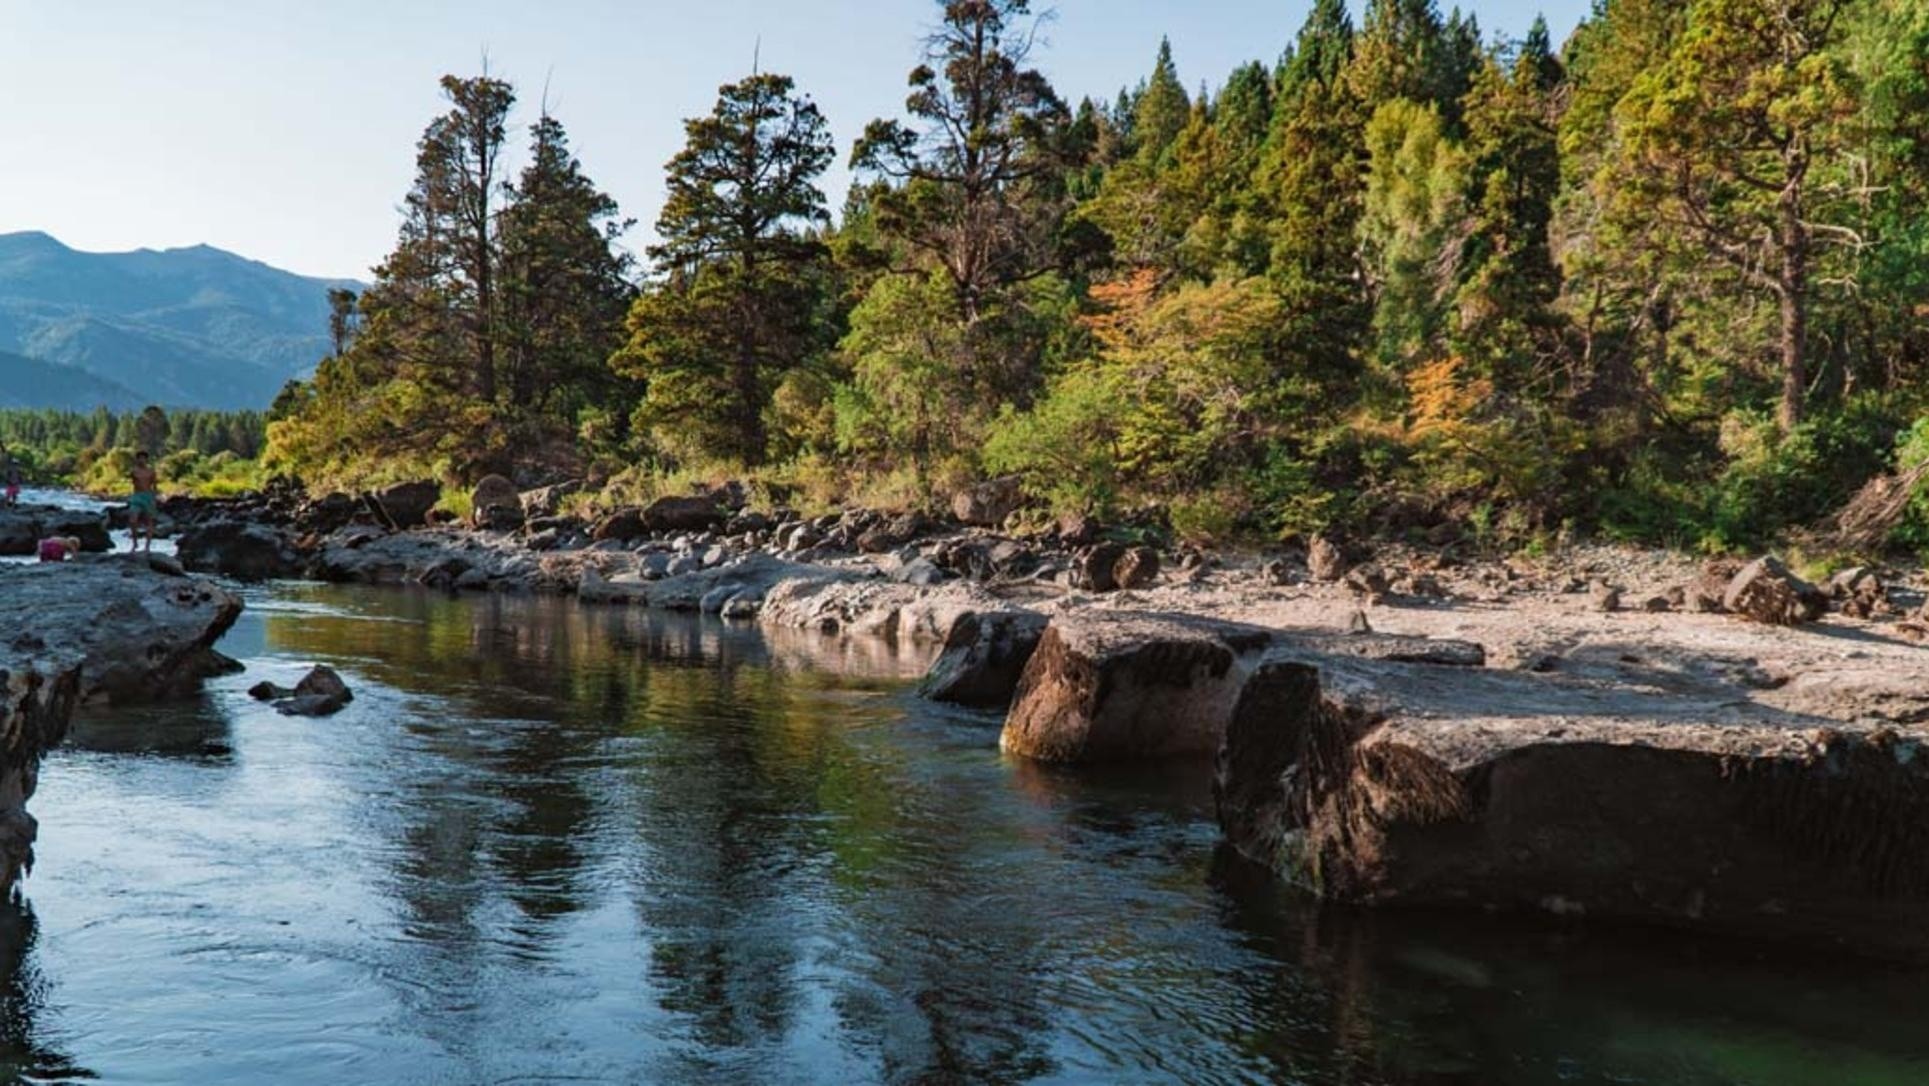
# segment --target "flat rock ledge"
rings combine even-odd
[[[1929,732],[1921,726],[1856,725],[1733,699],[1661,694],[1573,678],[1364,660],[1288,650],[1256,665],[1239,693],[1216,763],[1215,787],[1221,824],[1236,849],[1327,900],[1364,905],[1447,907],[1613,918],[1757,937],[1786,937],[1858,951],[1929,959]]]
[[[63,738],[75,706],[88,702],[136,703],[181,695],[197,688],[205,677],[237,667],[211,647],[241,613],[242,600],[209,582],[186,576],[167,559],[121,556],[83,559],[61,564],[0,566],[0,686],[5,700],[0,706],[0,892],[10,892],[20,874],[31,866],[37,824],[25,807],[35,791],[42,757]]]

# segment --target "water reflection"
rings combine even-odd
[[[40,931],[32,908],[22,902],[0,902],[0,1073],[10,1081],[73,1081],[90,1079],[95,1076],[62,1050],[61,1039],[46,1021],[46,1010],[55,988],[40,968],[33,953]]]
[[[560,600],[286,586],[259,591],[223,649],[250,665],[187,707],[90,717],[43,777],[41,870],[28,889],[54,928],[8,975],[32,978],[0,1012],[20,1066],[88,1065],[111,1079],[309,1082],[353,1081],[930,1082],[1680,1083],[1917,1082],[1929,1069],[1913,1009],[1929,992],[1923,974],[1694,943],[1435,917],[1364,917],[1312,908],[1216,846],[1203,765],[1089,773],[1001,759],[993,720],[918,703],[905,684],[924,664],[875,646],[799,635],[774,639],[710,620],[578,607]],[[358,692],[349,711],[327,721],[283,720],[244,695],[261,677],[287,683],[317,660],[341,668]]]

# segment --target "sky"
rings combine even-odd
[[[641,223],[626,240],[633,250],[647,246],[663,190],[662,166],[682,144],[682,118],[708,112],[718,86],[747,74],[760,51],[762,69],[791,74],[825,111],[839,144],[839,166],[824,182],[835,209],[850,181],[842,166],[852,140],[872,117],[898,115],[921,40],[940,10],[934,0],[398,0],[87,0],[0,0],[0,232],[41,229],[82,250],[108,251],[210,244],[304,274],[363,279],[393,244],[399,204],[411,181],[415,139],[443,106],[436,83],[444,73],[473,74],[485,63],[520,90],[519,123],[534,119],[543,100],[567,128],[587,173]],[[1056,0],[1038,61],[1065,98],[1109,96],[1148,73],[1161,35],[1170,36],[1182,80],[1216,85],[1240,62],[1276,59],[1305,17],[1312,0]],[[1558,44],[1586,12],[1590,0],[1473,0],[1483,32],[1516,38],[1543,12]]]

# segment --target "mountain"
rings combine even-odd
[[[12,353],[0,352],[0,408],[52,408],[84,412],[103,406],[118,412],[138,411],[150,401],[122,386],[80,370]]]
[[[303,277],[211,247],[108,253],[78,252],[42,232],[0,234],[0,404],[20,398],[5,385],[41,389],[48,400],[30,406],[67,406],[77,397],[129,395],[139,404],[230,409],[265,408],[288,379],[307,373],[327,351],[327,291],[334,286],[360,287],[354,282]],[[47,374],[20,366],[21,356],[72,374],[71,391],[49,383]]]

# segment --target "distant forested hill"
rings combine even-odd
[[[98,406],[120,411],[137,410],[147,402],[126,387],[80,370],[12,353],[0,352],[0,409],[21,408],[52,408],[74,411],[90,411]]]
[[[230,409],[265,408],[288,379],[310,370],[327,351],[327,290],[338,282],[295,275],[212,247],[119,253],[81,253],[40,232],[0,235],[0,351],[55,366],[51,373],[22,366],[19,358],[0,355],[0,405],[72,407],[160,405]]]

